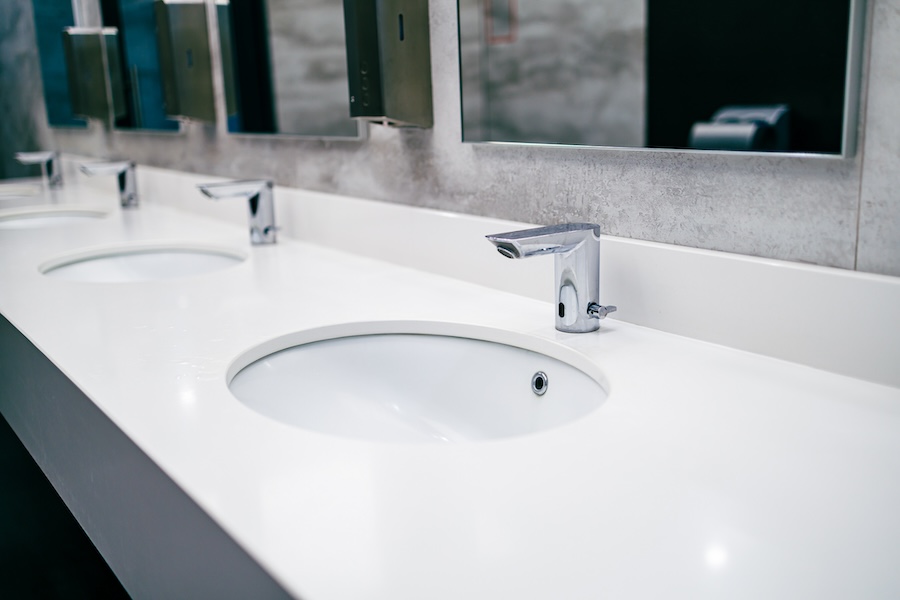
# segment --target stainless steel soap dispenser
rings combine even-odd
[[[344,8],[351,117],[394,127],[431,127],[433,122],[428,0],[344,0]]]

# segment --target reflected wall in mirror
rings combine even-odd
[[[33,0],[35,28],[48,122],[51,127],[87,127],[86,120],[78,118],[74,115],[70,94],[63,41],[63,32],[65,28],[75,26],[75,20],[72,0]]]
[[[238,112],[229,116],[229,131],[233,133],[289,134],[322,137],[357,137],[360,131],[358,123],[350,118],[342,0],[230,0],[230,23],[219,23],[231,29],[232,57],[223,59],[223,68],[232,63],[233,72],[223,74],[226,80],[233,76]]]
[[[856,59],[854,48],[860,36],[851,35],[858,22],[850,19],[862,13],[862,0],[759,0],[751,6],[708,0],[625,0],[459,0],[463,135],[466,142],[491,141],[682,149],[695,148],[781,151],[841,154],[846,133],[845,115],[854,112],[845,105],[845,98],[854,98],[855,91],[847,92],[848,70]],[[787,114],[787,141],[776,147],[774,129],[756,111]],[[704,146],[702,135],[691,138],[696,125],[727,132],[724,146]],[[730,111],[713,123],[716,112],[733,107],[755,109],[749,113]],[[749,120],[736,125],[735,114]]]

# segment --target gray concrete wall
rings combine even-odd
[[[41,175],[39,166],[22,166],[13,158],[14,152],[37,150],[53,144],[53,138],[47,123],[35,36],[33,15],[30,0],[7,0],[0,3],[0,179]]]
[[[862,98],[859,150],[850,158],[721,155],[683,152],[467,144],[461,142],[460,93],[456,0],[430,0],[435,126],[430,130],[392,130],[372,125],[369,139],[355,142],[225,135],[224,126],[189,124],[182,136],[105,131],[96,126],[88,131],[55,131],[55,144],[64,151],[101,157],[125,157],[156,166],[234,177],[271,176],[280,184],[432,208],[540,223],[581,220],[595,221],[613,235],[852,269],[900,275],[900,153],[891,130],[900,114],[895,100],[900,78],[895,64],[900,42],[897,0],[870,0],[870,7],[879,17],[868,30],[872,72]],[[11,0],[13,5],[26,6],[28,0]]]
[[[900,99],[900,4],[900,0],[876,0],[872,30],[872,46],[863,166],[860,195],[857,268],[863,271],[900,275]]]

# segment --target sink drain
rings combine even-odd
[[[548,376],[544,372],[540,371],[533,375],[531,383],[532,390],[536,395],[541,396],[546,393],[549,382]]]

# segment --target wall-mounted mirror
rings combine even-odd
[[[231,70],[223,73],[223,79],[233,79],[236,94],[236,111],[229,115],[229,131],[233,133],[272,134],[352,138],[360,136],[362,126],[350,117],[342,0],[229,0],[230,23],[220,22],[220,27],[229,26],[231,45],[231,57],[223,50],[223,68]]]
[[[71,86],[78,74],[67,71],[64,38],[64,31],[74,26],[103,27],[116,33],[110,55],[117,57],[117,63],[108,65],[116,71],[112,80],[121,85],[123,103],[102,120],[116,128],[178,131],[179,123],[166,117],[162,97],[162,88],[152,0],[33,0],[36,33],[48,120],[51,127],[87,127],[87,122],[73,111],[73,101],[79,105],[79,99]]]
[[[76,26],[72,0],[33,0],[32,4],[34,12],[35,28],[48,122],[51,127],[74,127],[83,128],[87,127],[87,121],[83,118],[75,117],[70,95],[63,39],[63,32],[66,28]]]
[[[342,0],[194,0],[215,7],[225,47],[216,39],[229,99],[228,130],[233,133],[293,135],[332,138],[359,139],[365,135],[365,125],[350,118]],[[98,4],[102,19],[96,24],[117,29],[126,111],[113,118],[114,128],[159,131],[179,131],[180,123],[169,116],[164,91],[155,0],[90,0],[93,11]],[[53,126],[86,126],[86,121],[72,114],[61,36],[62,29],[76,24],[72,9],[88,0],[33,0],[49,122]]]
[[[169,117],[165,106],[158,40],[153,0],[100,0],[101,13],[104,26],[117,28],[119,32],[119,48],[122,59],[122,79],[125,83],[127,113],[115,119],[114,127],[121,129],[133,129],[167,131],[178,131],[180,127],[178,121]]]
[[[860,48],[864,0],[759,0],[748,5],[710,0],[624,0],[459,0],[463,135],[466,142],[490,141],[677,149],[705,149],[837,154],[853,152]]]

